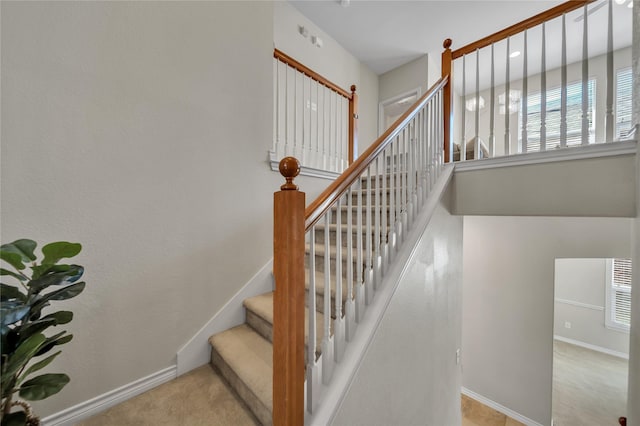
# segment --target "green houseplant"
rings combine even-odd
[[[39,262],[34,252],[38,243],[25,238],[0,246],[0,257],[11,269],[0,268],[2,279],[0,286],[1,334],[1,377],[2,403],[0,412],[1,426],[33,424],[38,424],[38,419],[31,415],[29,404],[12,400],[17,392],[21,399],[32,401],[44,399],[60,391],[70,380],[66,374],[43,374],[31,377],[34,373],[50,364],[62,351],[53,351],[58,346],[69,342],[73,336],[65,331],[59,331],[46,336],[43,332],[51,327],[69,323],[73,317],[72,311],[43,312],[54,302],[70,299],[84,291],[85,283],[79,281],[84,271],[83,266],[71,264],[58,264],[62,259],[74,257],[81,251],[81,244],[65,242],[53,242],[42,247],[42,258]],[[23,410],[14,411],[22,405]]]

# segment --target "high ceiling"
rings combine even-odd
[[[442,41],[451,37],[455,49],[523,20],[563,2],[555,0],[511,0],[495,1],[473,0],[426,1],[422,0],[407,1],[403,0],[353,0],[349,1],[331,0],[289,0],[298,10],[336,40],[346,49],[377,73],[381,74],[427,53],[435,54],[436,60],[442,51]],[[630,46],[631,22],[629,17],[628,27],[624,24],[615,24],[614,29],[622,35],[614,38],[617,46]],[[606,40],[606,25],[590,25],[591,38]],[[606,19],[606,7],[599,6],[601,0],[588,7],[595,10],[589,20],[596,19],[600,15]],[[566,19],[580,29],[578,22],[573,22],[583,14],[579,9]],[[631,16],[631,10],[624,5],[614,4],[616,13],[624,13]],[[559,46],[557,35],[546,36]],[[629,35],[629,41],[623,40],[625,33]]]

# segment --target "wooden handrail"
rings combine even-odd
[[[394,124],[386,131],[325,190],[305,210],[305,230],[308,231],[337,200],[337,199],[343,195],[352,184],[362,173],[392,141],[392,138],[398,134],[403,126],[409,122],[415,115],[419,109],[423,107],[448,81],[448,77],[446,75],[437,82],[410,108],[394,122]]]
[[[273,312],[274,316],[273,331],[273,409],[272,416],[273,424],[277,426],[296,426],[304,424],[304,364],[305,274],[304,266],[305,246],[304,214],[305,194],[299,191],[293,180],[300,172],[300,163],[294,157],[285,157],[280,163],[279,170],[286,180],[279,192],[274,193],[274,262],[273,269],[275,286]]]
[[[584,6],[596,0],[570,0],[536,15],[488,36],[477,41],[452,51],[452,59],[456,59],[464,55],[468,54],[514,35],[541,24],[547,21]]]
[[[352,99],[352,94],[346,90],[317,73],[286,54],[275,48],[273,56],[277,59],[290,66],[333,91],[348,99]]]

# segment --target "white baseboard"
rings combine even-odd
[[[629,355],[625,353],[616,351],[606,348],[590,344],[576,340],[568,338],[563,337],[558,335],[554,335],[554,340],[556,340],[571,344],[582,347],[588,349],[603,353],[627,360],[629,359]]]
[[[208,340],[210,336],[246,322],[243,301],[247,298],[268,292],[273,291],[273,278],[272,274],[273,260],[271,260],[256,274],[195,334],[177,353],[177,375],[180,376],[210,361],[210,346]]]
[[[108,392],[42,419],[43,426],[72,426],[79,422],[138,395],[176,378],[176,366],[172,366]]]
[[[511,418],[520,422],[528,426],[542,426],[541,424],[518,413],[498,403],[472,391],[466,388],[462,387],[461,393],[489,407],[506,415]]]

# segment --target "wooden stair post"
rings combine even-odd
[[[351,165],[357,156],[358,146],[357,148],[358,138],[358,130],[357,126],[358,112],[358,96],[356,93],[356,87],[357,86],[353,85],[350,87],[351,91],[351,96],[349,100],[349,136],[348,159],[349,165]]]
[[[452,75],[452,52],[450,48],[452,44],[452,39],[446,39],[443,44],[445,50],[442,54],[441,62],[442,77],[448,77],[447,82],[443,89],[443,116],[444,122],[443,124],[444,162],[452,162],[453,160],[451,151],[453,134],[453,128]]]
[[[299,191],[293,180],[300,173],[300,165],[297,159],[286,156],[279,164],[280,172],[287,182],[281,186],[281,191],[274,193],[274,265],[273,270],[275,282],[274,302],[273,349],[273,425],[278,426],[296,426],[304,424],[304,354],[305,284],[304,259],[305,253],[305,193]]]

